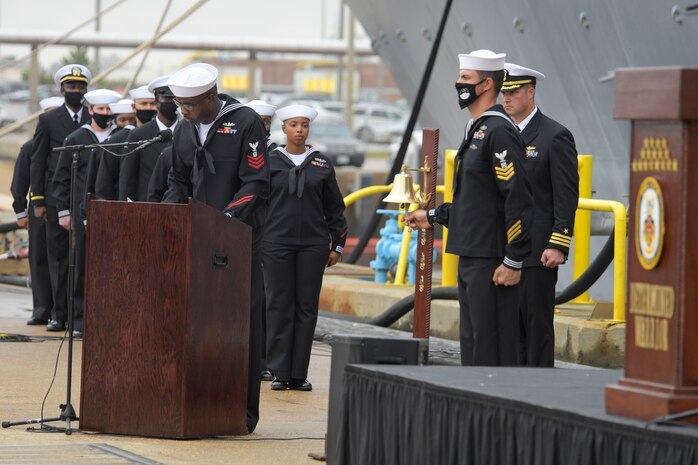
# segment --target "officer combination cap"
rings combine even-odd
[[[504,53],[495,53],[489,50],[482,49],[471,52],[468,54],[458,54],[460,69],[480,71],[499,71],[504,69],[506,54]]]
[[[505,63],[505,68],[507,72],[501,89],[502,92],[506,92],[513,91],[521,87],[521,86],[529,84],[535,86],[537,82],[545,79],[545,75],[536,70],[511,63]]]
[[[79,81],[88,84],[92,78],[92,75],[88,68],[79,64],[69,64],[62,67],[55,73],[54,78],[56,85],[60,87],[62,83],[69,81]]]
[[[45,111],[47,109],[60,106],[64,104],[64,97],[54,96],[53,97],[43,98],[39,103],[41,109]]]
[[[144,85],[137,88],[129,90],[128,94],[130,98],[134,100],[141,99],[154,99],[155,97],[154,92],[150,91],[147,85]]]
[[[311,121],[317,117],[318,113],[316,110],[308,106],[295,104],[296,105],[290,105],[277,110],[276,110],[275,114],[281,121],[285,121],[292,118],[298,117],[302,117],[306,118]]]
[[[84,96],[86,102],[91,105],[102,104],[110,104],[118,102],[121,98],[121,94],[112,90],[108,89],[97,89],[86,93]]]
[[[164,75],[154,79],[148,84],[147,89],[150,92],[154,94],[158,93],[162,91],[170,92],[170,90],[167,86],[167,81],[172,76],[168,75]]]
[[[134,101],[130,99],[122,99],[115,103],[109,104],[111,110],[113,114],[135,113],[133,107]]]
[[[273,116],[275,111],[277,107],[269,104],[264,101],[260,100],[252,100],[245,105],[251,108],[261,116],[269,116],[269,117]]]
[[[179,70],[168,79],[167,84],[175,97],[187,98],[199,96],[210,90],[216,85],[218,76],[218,70],[212,65],[205,63],[195,63]]]

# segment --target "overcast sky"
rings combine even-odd
[[[210,0],[186,20],[171,31],[166,37],[186,36],[272,38],[282,41],[290,37],[294,39],[338,38],[340,0]],[[95,15],[97,0],[0,0],[0,30],[16,30],[54,33],[58,36]],[[101,31],[106,34],[153,34],[167,4],[167,0],[127,0],[101,18]],[[157,61],[158,65],[149,69],[148,74],[168,73],[177,68],[191,51],[154,52],[150,53],[153,62]],[[66,47],[52,47],[40,53],[40,63],[46,68],[58,62],[67,51]],[[164,24],[168,24],[194,4],[197,0],[173,0]],[[0,55],[22,56],[29,52],[29,47],[0,45]],[[127,54],[127,49],[102,49],[102,57]],[[101,0],[102,9],[114,4],[119,0]],[[81,31],[94,31],[94,23],[85,27]],[[139,62],[138,57],[131,62],[133,66]]]

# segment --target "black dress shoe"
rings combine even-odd
[[[264,381],[273,381],[274,379],[274,377],[272,373],[268,370],[264,370],[261,375],[261,380]]]
[[[36,318],[32,317],[33,318],[28,319],[26,323],[28,325],[47,325],[49,320]]]
[[[312,384],[306,379],[291,379],[288,385],[288,389],[292,390],[307,391],[312,391]]]
[[[274,379],[271,384],[271,390],[287,390],[289,385],[289,382],[284,380],[280,380],[275,378]]]
[[[46,328],[47,331],[56,332],[65,330],[65,324],[61,322],[59,322],[55,320],[49,320],[49,321]]]

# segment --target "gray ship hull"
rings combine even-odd
[[[575,136],[580,154],[594,154],[594,188],[596,197],[626,201],[628,175],[629,123],[613,120],[612,113],[614,92],[613,73],[616,68],[648,66],[698,66],[698,15],[684,15],[681,24],[672,18],[672,2],[643,0],[579,1],[544,0],[498,0],[483,2],[454,0],[420,118],[423,127],[439,127],[441,131],[441,147],[458,147],[469,113],[459,110],[453,85],[457,77],[458,66],[457,54],[483,48],[508,53],[507,60],[542,71],[548,78],[538,86],[537,102],[542,111],[567,126]],[[408,101],[414,101],[445,1],[401,0],[346,0],[372,40],[373,46],[387,65]]]

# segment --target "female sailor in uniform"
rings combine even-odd
[[[302,105],[291,105],[276,111],[288,140],[288,144],[279,146],[270,153],[271,187],[263,248],[263,263],[267,308],[267,365],[275,378],[271,385],[272,390],[313,390],[307,376],[314,332],[317,320],[319,299],[324,269],[338,263],[342,253],[348,227],[344,215],[344,202],[337,183],[334,169],[330,160],[316,149],[305,144],[309,134],[311,121],[318,115],[315,109]]]

